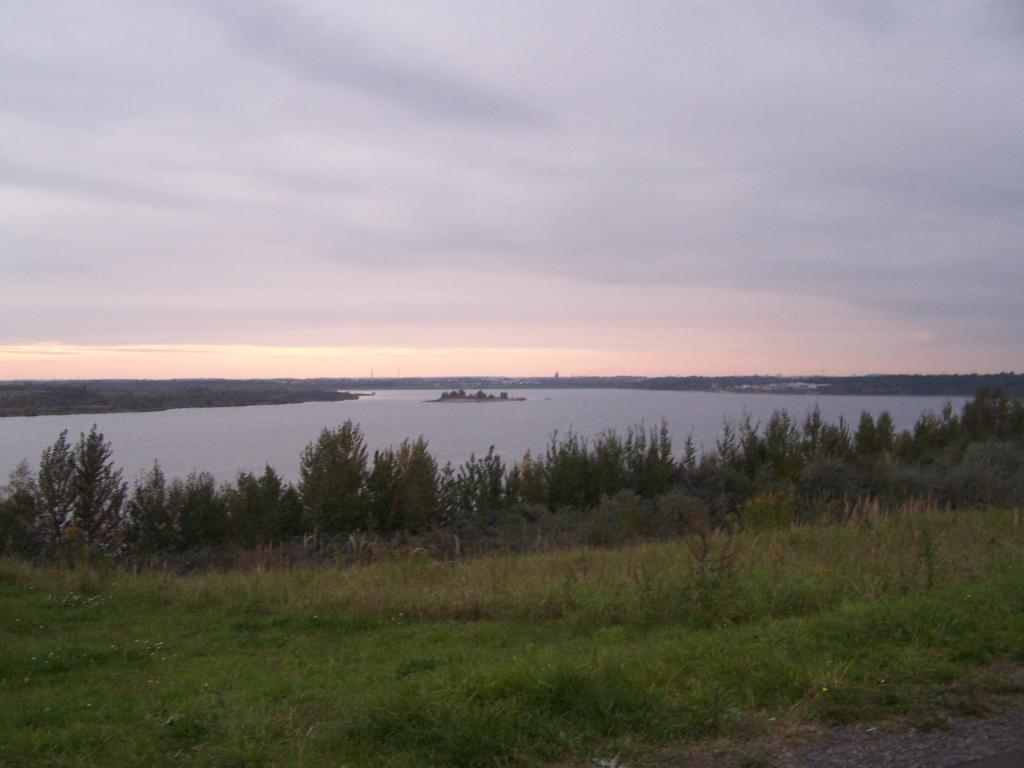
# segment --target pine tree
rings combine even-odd
[[[42,451],[37,479],[39,499],[37,527],[42,544],[48,554],[55,555],[60,551],[64,543],[65,531],[72,518],[76,495],[75,478],[75,461],[73,451],[67,440],[67,430],[63,430],[52,446],[46,448]]]
[[[400,446],[397,455],[398,467],[400,475],[400,488],[398,523],[404,530],[420,530],[431,526],[436,522],[438,514],[437,463],[429,451],[427,443],[421,435],[416,441],[405,440]]]
[[[122,481],[122,471],[113,467],[111,447],[94,424],[87,435],[82,433],[74,452],[74,490],[73,519],[79,538],[84,544],[101,549],[112,549],[117,546],[122,524],[121,513],[128,486]]]
[[[895,446],[896,434],[894,423],[892,418],[888,411],[883,411],[876,423],[875,430],[877,443],[880,450],[890,454]]]
[[[0,552],[28,554],[36,547],[38,537],[35,528],[38,517],[38,488],[27,462],[23,461],[10,473],[7,485],[0,489]]]
[[[684,444],[684,449],[682,463],[682,467],[687,476],[690,477],[696,472],[698,464],[698,454],[692,431],[688,435]]]
[[[172,518],[177,521],[179,537],[179,546],[186,549],[198,546],[217,546],[224,543],[226,534],[226,516],[223,496],[218,493],[213,476],[207,472],[193,472],[183,481],[176,479],[170,486],[168,493],[168,504]]]
[[[872,415],[866,411],[862,413],[854,439],[854,445],[855,451],[858,457],[871,457],[878,453],[879,448],[876,427]]]
[[[131,497],[126,505],[127,531],[133,549],[141,553],[150,553],[170,550],[175,546],[177,537],[174,518],[169,504],[165,476],[158,463],[154,461],[153,468],[136,481]]]
[[[392,532],[398,525],[396,509],[399,486],[399,470],[397,457],[393,448],[374,451],[372,469],[367,478],[367,496],[368,528],[376,532]]]
[[[281,542],[301,532],[301,504],[294,489],[289,485],[285,485],[273,468],[267,465],[259,477],[247,472],[239,473],[235,486],[223,489],[220,494],[224,501],[229,527],[229,539],[234,543],[244,546],[264,546]]]

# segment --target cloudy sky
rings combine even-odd
[[[0,11],[0,379],[29,377],[511,374],[677,374],[995,371],[1024,368],[1024,7],[1020,0],[747,0],[575,0],[344,2],[333,0],[3,0]]]

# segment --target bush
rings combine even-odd
[[[968,447],[961,462],[953,469],[948,484],[951,500],[961,504],[974,504],[1014,506],[1024,504],[1024,447],[1019,443],[990,441],[972,444]]]
[[[856,495],[859,489],[858,477],[854,468],[851,464],[841,459],[832,457],[822,457],[807,463],[798,477],[797,486],[799,496],[805,500],[834,500]]]
[[[794,489],[791,487],[782,491],[768,491],[760,493],[746,501],[743,506],[740,517],[744,527],[751,530],[763,530],[790,527],[796,522],[796,502]]]

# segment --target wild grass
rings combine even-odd
[[[936,585],[975,580],[1019,567],[1024,549],[1024,528],[1019,511],[951,512],[915,508],[893,516],[876,515],[842,525],[794,527],[733,535],[712,532],[663,543],[645,543],[614,549],[576,549],[539,555],[491,556],[464,562],[440,562],[414,551],[361,567],[340,566],[289,570],[249,570],[181,575],[153,570],[131,575],[110,568],[38,569],[9,560],[0,567],[0,581],[59,592],[99,593],[130,601],[193,608],[209,607],[299,615],[309,614],[432,621],[444,620],[563,621],[584,629],[612,625],[678,624],[698,627],[819,613],[847,601],[867,601],[915,593]]]
[[[730,536],[720,533],[611,550],[581,549],[542,555],[441,562],[413,553],[359,567],[171,575],[90,568],[40,569],[15,560],[0,562],[0,765],[520,765],[642,750],[649,745],[727,732],[752,712],[837,721],[925,711],[932,692],[997,659],[1024,659],[1024,522],[1020,512],[1001,510],[946,512],[920,509],[836,525],[763,530]]]

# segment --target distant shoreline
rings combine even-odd
[[[717,377],[460,377],[261,379],[240,380],[222,379],[0,381],[0,417],[15,416],[101,414],[132,412],[155,412],[175,409],[290,404],[352,400],[389,390],[416,389],[440,392],[517,391],[532,389],[617,389],[643,391],[682,391],[733,394],[763,394],[833,396],[894,396],[971,397],[982,388],[998,388],[1015,397],[1024,397],[1024,374],[1010,373],[990,374],[886,374],[846,377],[807,376],[803,377],[741,376]],[[467,403],[482,402],[474,396],[447,398],[444,402]],[[510,398],[506,401],[517,402],[524,398]]]
[[[146,413],[196,408],[244,407],[266,405],[287,405],[314,402],[336,402],[357,400],[366,394],[299,386],[275,385],[270,382],[238,382],[190,383],[144,381],[140,382],[79,382],[35,384],[0,384],[0,417],[18,417],[84,415],[104,415],[116,413]]]

